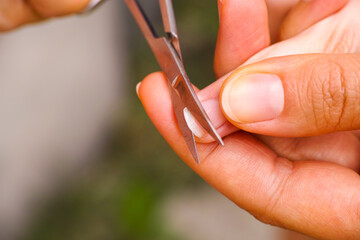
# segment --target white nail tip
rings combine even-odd
[[[141,83],[140,81],[136,86],[136,92],[139,97],[139,91]]]
[[[184,111],[183,111],[186,122],[189,128],[193,133],[193,134],[199,138],[203,137],[205,135],[205,131],[202,128],[198,123],[195,118],[187,108],[185,108]]]

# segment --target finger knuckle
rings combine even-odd
[[[311,111],[307,115],[312,118],[317,129],[321,131],[330,127],[335,130],[340,129],[344,120],[344,113],[347,107],[347,96],[348,87],[345,80],[344,71],[341,65],[337,63],[336,59],[327,59],[321,60],[314,64],[309,65],[305,71],[309,72],[307,80],[307,92]]]

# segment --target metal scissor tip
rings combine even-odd
[[[82,13],[86,13],[91,12],[97,8],[107,0],[91,0],[87,6],[82,12]]]
[[[200,160],[196,145],[194,134],[189,127],[184,114],[184,110],[187,109],[197,121],[219,144],[224,145],[223,141],[217,132],[200,102],[196,94],[184,68],[178,34],[172,0],[159,0],[164,27],[167,37],[157,37],[152,25],[144,13],[139,4],[136,0],[125,0],[125,1],[142,31],[152,50],[156,58],[168,81],[173,107],[180,130],[191,153],[196,162],[200,165]]]

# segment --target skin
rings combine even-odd
[[[359,0],[333,0],[294,1],[272,0],[265,1],[261,0],[224,0],[219,2],[220,28],[214,66],[218,76],[225,76],[199,93],[199,97],[202,101],[213,100],[219,103],[211,106],[214,113],[211,117],[225,141],[225,147],[220,147],[206,136],[198,140],[204,143],[198,145],[202,162],[201,166],[195,165],[176,124],[164,76],[160,73],[149,75],[140,86],[139,95],[151,119],[164,137],[184,161],[208,182],[229,198],[263,222],[290,229],[321,239],[357,239],[360,234],[360,194],[358,190],[360,179],[358,174],[359,166],[359,141],[353,133],[338,131],[358,129],[357,114],[358,91],[350,91],[358,88],[357,70],[360,65],[358,37],[354,29],[358,29],[357,12],[359,8]],[[345,116],[333,115],[334,120],[341,120],[343,124],[333,124],[325,119],[314,128],[307,118],[305,122],[297,115],[299,111],[308,116],[318,119],[330,110],[325,108],[314,109],[310,106],[294,111],[284,111],[280,118],[274,121],[251,124],[246,124],[232,121],[228,116],[221,113],[219,98],[222,88],[233,78],[240,78],[245,72],[268,72],[281,76],[286,94],[293,93],[297,85],[308,79],[318,81],[319,77],[308,76],[306,69],[315,66],[321,66],[313,70],[326,78],[321,81],[328,83],[337,79],[340,68],[341,78],[347,84],[333,90],[337,92],[345,87],[344,97],[351,100],[349,104],[337,104],[336,99],[332,99],[342,112],[354,112]],[[26,24],[81,11],[88,4],[88,0],[33,0],[27,1],[1,0],[0,5],[0,31],[7,31]],[[309,84],[310,96],[323,96],[316,99],[320,105],[326,100],[316,85]],[[304,92],[289,98],[284,107],[297,105],[290,99],[299,99],[304,102]],[[327,53],[323,54],[272,58],[293,54],[307,54],[309,53]],[[296,120],[289,130],[284,124],[292,118]],[[330,71],[325,67],[334,62],[335,71]],[[235,69],[229,79],[227,73]],[[254,134],[247,133],[238,129],[243,129]],[[270,42],[279,42],[270,46]],[[248,23],[245,28],[243,22]]]
[[[309,2],[300,2],[284,11],[274,5],[265,7],[267,2],[238,0],[228,0],[221,3],[220,27],[215,60],[215,69],[218,76],[226,75],[198,93],[199,97],[203,103],[213,102],[206,109],[225,142],[225,147],[218,146],[207,135],[199,140],[198,148],[202,164],[196,166],[177,126],[167,88],[167,83],[162,73],[150,74],[140,85],[139,96],[151,120],[170,145],[187,164],[210,184],[242,208],[248,211],[261,221],[305,234],[318,239],[360,239],[360,192],[358,188],[360,183],[359,168],[360,147],[357,135],[347,130],[355,130],[359,128],[357,121],[358,111],[357,104],[360,99],[358,95],[360,61],[358,39],[358,18],[359,0],[339,1],[316,0]],[[285,103],[285,109],[298,106],[310,99],[314,104],[307,104],[295,111],[284,110],[279,118],[270,121],[246,124],[232,121],[221,109],[222,102],[218,98],[230,80],[241,79],[242,74],[258,72],[272,73],[280,76],[284,86],[285,95],[290,94]],[[346,84],[326,89],[343,94],[340,99],[347,98],[350,104],[342,104],[333,97],[334,105],[350,115],[334,115],[335,120],[342,120],[341,124],[334,124],[323,117],[326,112],[338,112],[326,107],[326,90],[320,91],[317,83],[329,84],[340,80]],[[263,27],[267,20],[264,16],[271,16],[267,9],[277,10],[285,13],[281,24],[268,23],[275,29]],[[276,44],[270,45],[270,32],[280,40]],[[293,91],[305,81],[307,91]],[[250,26],[242,27],[230,22],[245,22]],[[312,121],[315,115],[319,121],[315,128]],[[309,71],[309,67],[314,67],[315,71]],[[317,104],[324,107],[314,109]],[[243,13],[238,15],[236,8]],[[334,71],[328,67],[336,66]],[[234,69],[233,73],[225,73]]]
[[[0,31],[7,31],[12,30],[16,28],[25,24],[41,21],[45,20],[49,18],[67,15],[79,12],[85,8],[91,0],[27,0],[26,0],[0,0]]]

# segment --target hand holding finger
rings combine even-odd
[[[293,137],[318,135],[332,132],[352,130],[360,128],[360,121],[358,117],[360,110],[359,104],[360,98],[360,54],[315,54],[313,55],[303,55],[275,58],[245,67],[234,72],[223,86],[221,101],[224,112],[229,120],[236,126],[247,131],[267,135]]]
[[[221,147],[216,143],[198,144],[199,154],[202,160],[202,165],[196,165],[177,126],[176,120],[173,113],[167,83],[162,74],[156,73],[147,77],[140,86],[139,95],[147,112],[154,124],[167,141],[185,162],[210,184],[237,204],[264,222],[301,232],[320,239],[357,239],[360,233],[359,218],[360,195],[358,189],[360,179],[358,174],[349,169],[330,163],[311,161],[304,161],[294,162],[280,157],[255,138],[248,133],[240,132],[231,135],[225,138],[225,147]]]

